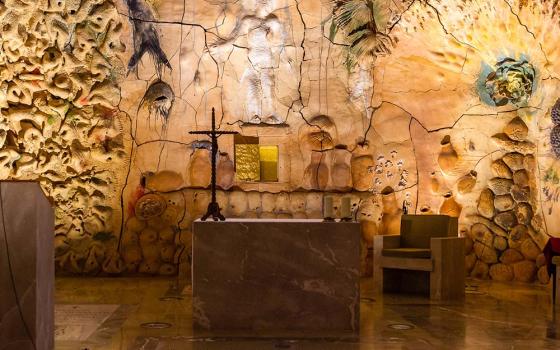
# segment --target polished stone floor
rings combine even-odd
[[[381,299],[372,299],[372,280],[362,280],[361,327],[359,336],[339,334],[195,334],[191,328],[190,287],[172,279],[146,278],[108,279],[58,278],[56,282],[56,350],[95,350],[118,349],[173,350],[185,349],[212,350],[217,349],[240,350],[295,349],[326,350],[341,349],[560,349],[560,310],[553,312],[549,301],[550,287],[503,284],[468,280],[466,302],[459,304],[446,304],[430,303],[426,298],[406,296],[385,296]]]

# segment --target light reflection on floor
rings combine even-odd
[[[431,304],[426,298],[405,296],[387,296],[378,300],[373,298],[371,279],[362,281],[361,324],[359,336],[324,334],[283,334],[260,336],[250,332],[242,334],[202,334],[193,332],[192,325],[190,286],[178,286],[175,280],[158,278],[120,278],[114,279],[58,278],[56,283],[57,321],[56,350],[83,350],[134,349],[157,350],[194,349],[204,350],[223,349],[233,350],[302,349],[340,350],[353,349],[560,349],[560,308],[553,314],[549,299],[549,288],[534,286],[468,281],[465,304]],[[169,328],[145,328],[147,323],[171,324]]]

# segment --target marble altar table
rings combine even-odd
[[[359,308],[360,224],[350,222],[337,223],[318,220],[285,220],[229,219],[224,222],[203,221],[198,220],[193,223],[192,281],[193,285],[193,315],[195,328],[210,330],[253,330],[326,331],[357,332],[359,328]]]
[[[43,193],[38,183],[32,182],[0,182],[0,189],[0,350],[52,350],[54,346],[54,216],[51,205]]]

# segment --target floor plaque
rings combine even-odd
[[[55,305],[55,337],[56,341],[84,341],[91,337],[98,328],[118,309],[120,305]]]

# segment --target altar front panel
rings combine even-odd
[[[196,328],[214,330],[247,329],[258,330],[305,330],[354,331],[359,330],[359,286],[360,226],[356,223],[326,223],[319,220],[229,220],[225,222],[193,222],[193,315]]]

